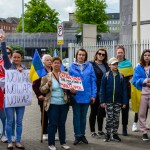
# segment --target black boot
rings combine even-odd
[[[81,137],[75,137],[75,140],[73,144],[76,145],[80,143],[81,141]]]
[[[82,136],[81,139],[82,142],[86,144],[88,144],[88,142],[85,136]]]
[[[127,126],[122,125],[124,126],[123,127],[122,132],[123,136],[127,136]]]

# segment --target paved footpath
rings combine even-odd
[[[103,141],[103,137],[99,139],[94,139],[90,137],[88,118],[87,119],[87,125],[86,136],[89,142],[90,143],[86,145],[84,144],[80,144],[76,146],[73,145],[74,135],[72,121],[72,110],[71,107],[68,114],[68,118],[66,124],[66,140],[67,144],[71,147],[72,150],[149,150],[150,148],[150,141],[144,143],[141,139],[141,135],[143,135],[139,132],[135,132],[137,133],[131,131],[132,123],[133,123],[134,113],[130,111],[129,123],[128,130],[129,135],[125,137],[121,135],[121,129],[122,131],[121,124],[119,130],[120,138],[123,140],[120,142],[115,142],[113,141],[109,142],[105,142]],[[26,150],[48,150],[47,144],[47,140],[42,143],[40,141],[41,128],[40,125],[40,110],[36,99],[34,95],[33,99],[33,102],[31,106],[26,107],[25,116],[24,115],[23,131],[22,142],[25,146]],[[0,142],[0,150],[6,150],[7,148],[7,144],[5,143]],[[59,141],[56,141],[56,146],[58,150],[59,150],[63,149],[60,146]],[[150,127],[150,119],[148,119],[148,123]],[[149,135],[150,137],[150,133],[149,131]],[[89,117],[89,113],[88,116],[86,117]],[[13,149],[16,150],[16,148]]]

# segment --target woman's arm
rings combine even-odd
[[[5,69],[9,69],[11,67],[11,63],[9,58],[8,57],[6,49],[6,43],[4,42],[2,42],[1,45],[2,54],[4,62],[4,67]]]

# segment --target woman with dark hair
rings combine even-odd
[[[141,100],[134,99],[136,103],[136,106],[139,106],[139,116],[138,114],[139,119],[139,123],[140,129],[143,133],[143,134],[142,138],[144,142],[145,141],[149,140],[147,133],[146,120],[147,107],[148,108],[150,108],[150,50],[144,50],[142,54],[140,59],[140,63],[135,67],[134,74],[132,79],[132,83],[138,90],[138,96],[140,99]],[[139,101],[140,103],[140,104],[138,103]]]
[[[94,59],[94,61],[91,61],[91,63],[93,67],[97,80],[96,81],[97,89],[97,93],[95,103],[90,105],[91,106],[91,110],[89,120],[90,127],[91,133],[91,137],[95,138],[99,138],[100,136],[104,135],[103,128],[103,120],[105,116],[105,108],[103,108],[100,106],[99,97],[99,93],[100,89],[101,81],[103,74],[107,72],[109,69],[109,67],[107,63],[108,56],[107,55],[107,51],[105,49],[101,48],[100,49],[99,48],[95,54]],[[96,120],[97,118],[98,128],[98,135],[95,131],[95,126]]]
[[[46,94],[44,102],[44,106],[48,116],[48,149],[51,150],[56,150],[55,143],[55,135],[57,128],[58,130],[60,143],[62,148],[67,150],[71,148],[66,144],[66,134],[65,125],[67,118],[69,107],[65,102],[64,97],[64,92],[59,83],[59,76],[61,72],[60,67],[62,63],[62,60],[57,56],[52,58],[52,69],[53,71],[48,73],[46,76],[42,77],[41,81],[41,85],[40,88],[41,92]],[[72,93],[76,93],[74,89],[70,89],[71,94]]]
[[[21,139],[22,131],[22,124],[25,108],[25,106],[21,106],[17,107],[11,107],[5,108],[6,120],[6,131],[8,140],[8,144],[7,149],[13,149],[12,138],[12,129],[14,117],[14,113],[16,113],[16,142],[15,144],[16,148],[21,149],[25,149],[23,145],[20,143]],[[13,70],[17,70],[21,72],[27,69],[24,65],[21,64],[22,56],[23,56],[22,52],[17,50],[13,51],[12,55],[12,59],[10,62],[6,48],[6,43],[4,42],[5,38],[5,32],[1,37],[1,47],[4,63],[4,68],[6,69]]]
[[[96,82],[96,78],[92,65],[87,60],[87,54],[86,50],[82,49],[79,49],[76,54],[76,60],[69,68],[69,74],[72,76],[81,78],[84,90],[85,91],[76,91],[76,95],[74,96],[73,97],[75,101],[74,105],[72,106],[73,110],[73,122],[75,137],[74,145],[76,145],[80,142],[82,142],[86,144],[88,144],[88,142],[85,136],[86,122],[86,118],[89,105],[91,103],[93,104],[95,101],[97,91]]]
[[[131,97],[131,87],[130,80],[132,77],[133,73],[133,69],[131,61],[125,58],[125,49],[123,45],[118,45],[116,48],[116,55],[118,56],[116,56],[119,62],[118,64],[118,68],[119,72],[123,74],[124,75],[127,87],[128,101],[128,103],[125,108],[122,108],[122,134],[125,136],[127,136],[127,129],[129,114],[129,100]]]

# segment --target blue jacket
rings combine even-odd
[[[126,104],[128,103],[127,88],[125,80],[123,74],[122,77],[120,75],[118,71],[117,74],[114,79],[114,77],[112,71],[110,71],[107,77],[106,74],[104,74],[101,81],[100,94],[100,103],[115,103]]]
[[[85,103],[90,103],[91,99],[91,97],[97,98],[96,97],[97,90],[96,83],[96,77],[92,66],[91,63],[87,62],[86,62],[83,64],[83,68],[81,72],[79,65],[76,63],[74,63],[70,66],[68,71],[70,75],[75,77],[79,77],[81,78],[84,89],[84,91],[76,91],[76,96],[74,96],[75,101],[78,103],[84,104]]]

